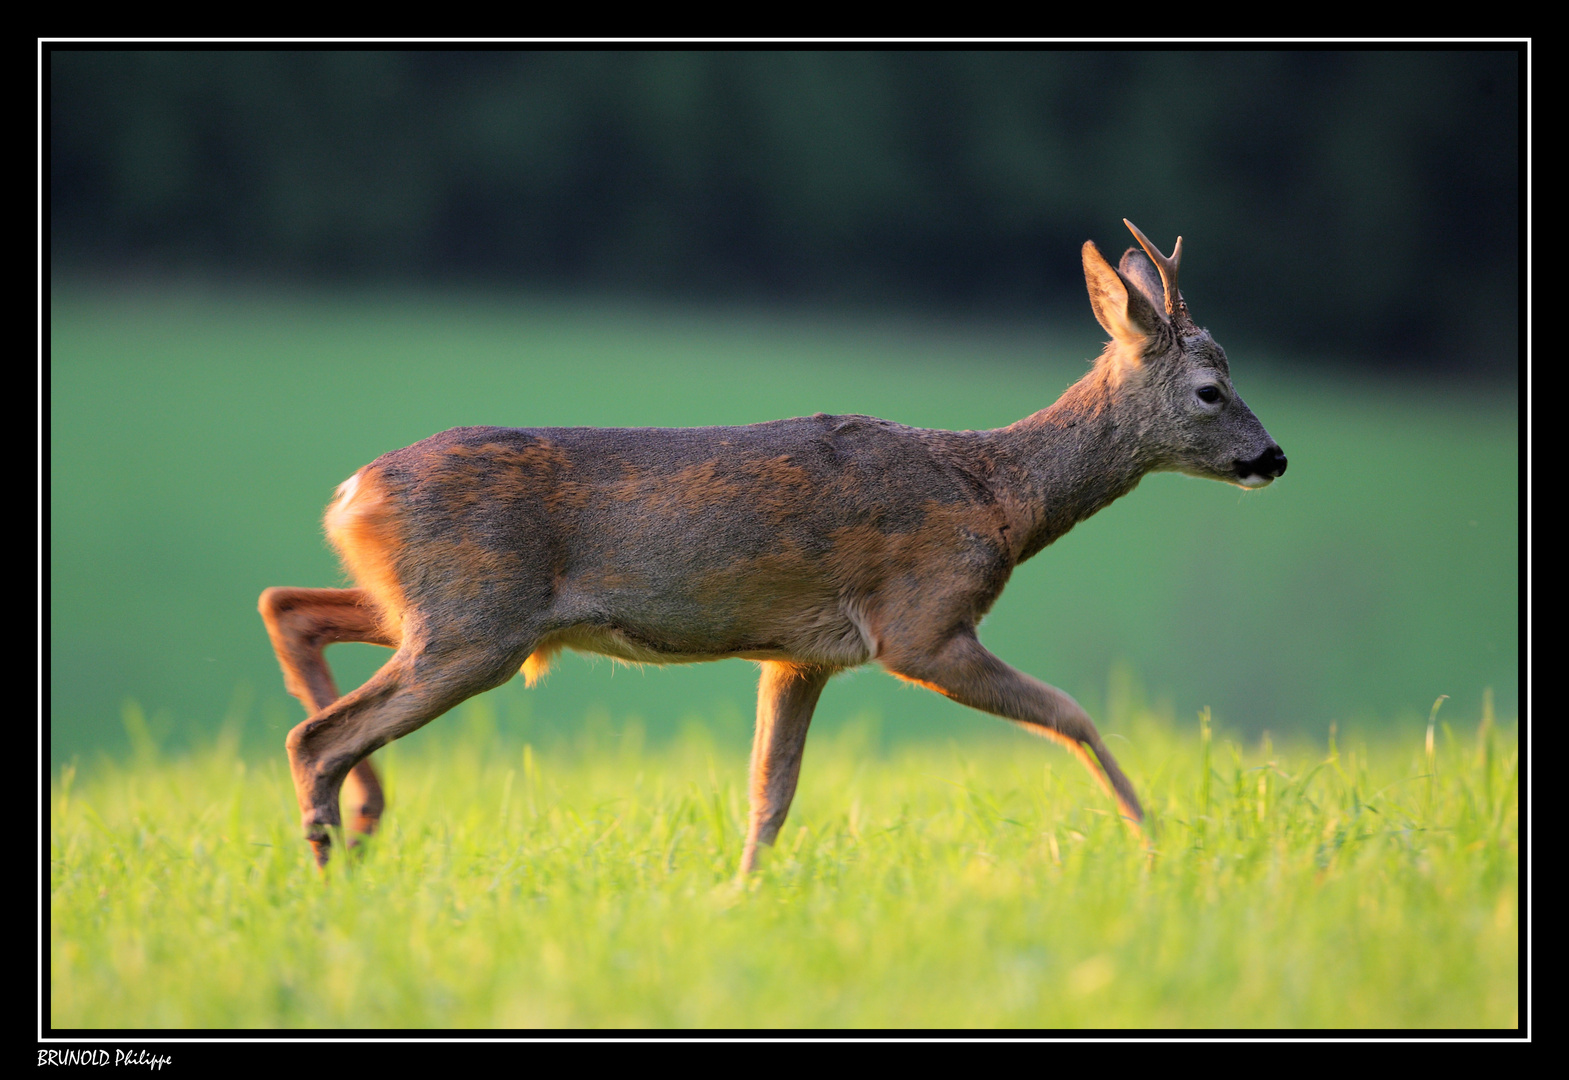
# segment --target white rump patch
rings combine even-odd
[[[345,504],[351,500],[357,491],[360,481],[360,473],[356,472],[338,486],[336,490],[336,503]]]

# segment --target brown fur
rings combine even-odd
[[[1082,709],[1068,695],[1004,664],[981,645],[975,631],[1018,564],[1130,489],[1149,471],[1168,468],[1257,487],[1284,471],[1285,459],[1231,387],[1226,357],[1203,330],[1166,316],[1150,293],[1159,275],[1131,248],[1116,270],[1088,243],[1082,254],[1092,308],[1113,339],[1095,367],[1055,404],[1000,430],[956,432],[915,429],[870,417],[822,415],[729,429],[456,428],[381,457],[344,483],[326,515],[327,532],[359,589],[267,591],[260,606],[290,689],[312,713],[286,740],[306,833],[323,864],[339,817],[338,789],[348,780],[357,832],[372,831],[383,805],[368,754],[520,670],[532,687],[562,648],[601,653],[632,662],[680,663],[742,656],[762,663],[744,872],[777,834],[794,793],[807,728],[819,694],[834,672],[874,660],[897,676],[1066,743],[1106,786],[1131,824],[1143,817],[1136,794]],[[338,640],[370,641],[397,649],[387,665],[358,690],[339,698],[320,650]]]
[[[346,481],[337,499],[329,506],[324,523],[327,534],[349,574],[365,591],[368,605],[378,615],[382,629],[390,631],[400,623],[405,601],[396,570],[396,554],[403,543],[395,508],[390,504],[374,470],[366,468],[355,474],[353,488]]]

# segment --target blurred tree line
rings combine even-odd
[[[698,52],[490,51],[52,51],[47,58],[50,250],[55,274],[221,274],[253,280],[470,282],[683,296],[905,306],[967,314],[1083,313],[1077,246],[1091,237],[1113,258],[1130,241],[1119,221],[1128,216],[1164,247],[1187,237],[1183,282],[1200,322],[1225,328],[1222,337],[1419,370],[1513,377],[1518,334],[1519,55],[1514,49],[1399,51]]]

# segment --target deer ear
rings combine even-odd
[[[1165,319],[1134,282],[1129,281],[1106,261],[1092,241],[1087,241],[1081,249],[1089,298],[1097,319],[1118,344],[1140,347],[1146,339],[1157,333]]]
[[[1129,247],[1123,254],[1119,263],[1118,270],[1123,279],[1135,285],[1157,312],[1164,312],[1165,308],[1164,284],[1156,267],[1143,251],[1135,247]]]

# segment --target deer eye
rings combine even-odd
[[[1197,389],[1196,393],[1200,400],[1206,403],[1211,404],[1218,402],[1222,396],[1220,391],[1215,385],[1206,385]]]

